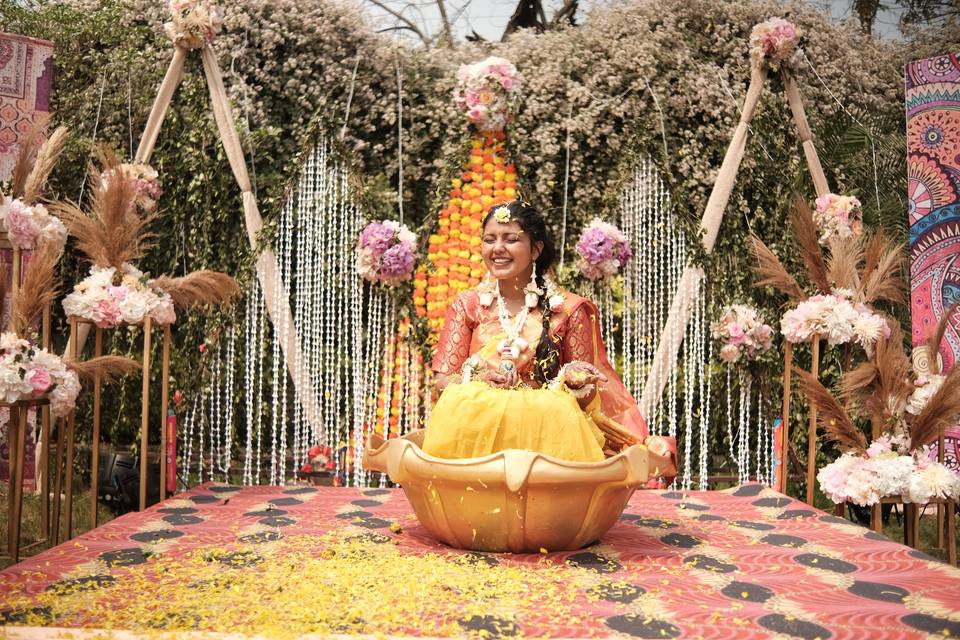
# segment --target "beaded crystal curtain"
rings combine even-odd
[[[713,425],[715,430],[725,429],[725,433],[714,435],[713,442],[726,440],[726,451],[740,483],[752,479],[770,483],[773,440],[768,421],[772,416],[759,385],[754,385],[750,374],[740,370],[734,380],[729,366],[725,391],[712,389],[711,364],[714,360],[714,345],[710,335],[711,308],[706,283],[697,280],[691,289],[683,292],[683,302],[692,308],[691,320],[684,331],[681,351],[667,373],[663,396],[648,419],[651,434],[677,436],[681,459],[677,485],[690,490],[695,480],[698,488],[707,490],[711,456],[711,414],[718,408],[712,398],[724,394],[726,419]],[[606,286],[594,293],[604,316],[603,331],[613,361],[620,363],[624,384],[639,399],[660,340],[680,328],[666,325],[670,304],[687,262],[689,241],[670,204],[670,196],[655,164],[648,156],[634,166],[632,176],[620,195],[620,227],[635,252],[624,273],[619,337],[615,331],[616,317],[612,291]]]
[[[186,412],[180,456],[181,477],[197,472],[202,480],[230,480],[230,461],[235,460],[234,482],[241,473],[243,484],[281,484],[288,478],[298,478],[312,445],[329,446],[339,482],[366,485],[368,480],[359,463],[364,437],[371,429],[384,392],[378,383],[385,355],[397,323],[395,302],[382,290],[365,287],[352,266],[356,239],[366,220],[350,194],[347,168],[326,140],[318,142],[306,159],[297,188],[286,202],[277,223],[274,245],[280,266],[276,292],[288,298],[292,315],[272,325],[266,316],[263,292],[255,279],[247,291],[243,318],[213,345],[206,385]],[[295,326],[304,364],[318,393],[324,428],[316,434],[305,419],[302,400],[289,377],[281,343]],[[390,353],[392,363],[401,355],[416,361],[417,355]],[[242,397],[234,399],[234,383]]]

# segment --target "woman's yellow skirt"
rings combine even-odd
[[[603,434],[570,394],[551,389],[495,389],[483,382],[472,382],[465,384],[451,384],[445,389],[431,413],[427,426],[423,449],[428,455],[450,459],[478,457],[508,449],[522,449],[550,455],[563,460],[590,462],[602,461],[605,457],[602,451]]]

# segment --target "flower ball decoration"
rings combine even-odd
[[[223,25],[223,16],[219,7],[205,0],[169,0],[168,5],[172,20],[164,24],[164,29],[169,38],[178,46],[182,46],[189,49],[197,49],[212,41]]]
[[[863,304],[851,302],[852,292],[838,288],[831,293],[814,295],[803,301],[794,309],[787,311],[781,319],[781,330],[785,338],[792,343],[808,342],[814,334],[825,338],[831,346],[855,342],[859,343],[868,353],[872,353],[873,344],[881,337],[889,337],[891,330],[884,317]]]
[[[906,502],[925,504],[932,498],[960,499],[960,476],[941,463],[931,459],[930,445],[909,452],[909,438],[904,435],[887,434],[875,439],[863,454],[848,452],[819,470],[817,479],[824,493],[835,503],[849,501],[862,506],[871,506],[886,496],[900,496]]]
[[[750,55],[755,64],[762,64],[772,71],[779,71],[783,66],[796,67],[801,51],[799,47],[801,34],[797,28],[790,22],[779,17],[775,17],[755,25],[751,32],[750,39]]]
[[[770,349],[772,345],[773,331],[756,309],[747,305],[735,304],[726,307],[718,321],[711,324],[712,337],[724,343],[720,350],[720,357],[725,363],[736,363],[741,357],[752,358]]]
[[[815,202],[815,208],[813,212],[813,218],[820,232],[820,244],[825,245],[833,238],[846,239],[859,236],[863,232],[861,203],[856,197],[839,195],[830,193],[817,198]]]
[[[615,277],[626,265],[632,256],[632,251],[626,238],[620,230],[613,225],[595,218],[582,232],[576,244],[576,249],[578,256],[577,266],[580,271],[588,280],[595,281]]]
[[[411,278],[415,264],[416,244],[416,236],[406,226],[391,220],[371,222],[363,229],[359,237],[356,252],[355,269],[363,279],[375,284],[397,285]]]
[[[57,417],[64,417],[73,410],[81,387],[77,373],[68,369],[63,361],[56,355],[34,345],[28,340],[19,337],[14,332],[5,332],[0,335],[0,398],[6,403],[13,403],[46,395],[49,399],[51,413]]]
[[[514,65],[506,59],[492,56],[474,64],[461,66],[458,72],[458,84],[453,94],[455,103],[466,115],[468,119],[480,132],[502,131],[509,120],[512,105],[520,94],[523,78]]]
[[[9,241],[13,246],[25,251],[33,251],[40,242],[50,242],[59,248],[64,246],[68,232],[60,219],[50,213],[43,204],[36,203],[31,206],[26,204],[22,199],[5,196],[0,201],[0,229],[6,231]]]
[[[122,271],[112,267],[91,266],[89,276],[77,284],[63,302],[63,307],[67,315],[89,320],[101,328],[112,328],[123,324],[134,325],[140,324],[148,317],[158,324],[175,323],[176,315],[171,296],[153,285],[146,275],[128,263],[124,263]]]
[[[124,163],[104,171],[101,176],[105,188],[108,181],[121,177],[131,182],[133,198],[130,207],[137,207],[145,213],[151,213],[156,210],[157,201],[162,193],[158,172],[146,163],[130,164]]]
[[[333,453],[330,446],[315,445],[309,449],[307,455],[309,461],[302,465],[301,473],[322,472],[331,472],[336,469],[336,464],[333,458]]]

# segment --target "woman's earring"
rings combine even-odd
[[[535,308],[539,302],[539,295],[540,291],[537,285],[536,280],[537,271],[536,270],[536,262],[533,262],[533,265],[530,283],[525,288],[525,303],[528,308]]]

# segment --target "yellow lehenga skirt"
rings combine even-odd
[[[463,384],[451,384],[444,391],[430,414],[422,449],[429,455],[450,459],[479,457],[507,449],[522,449],[541,453],[570,461],[596,462],[605,459],[602,449],[603,434],[570,394],[559,390],[522,388],[514,389],[495,389],[483,382],[476,381]]]

